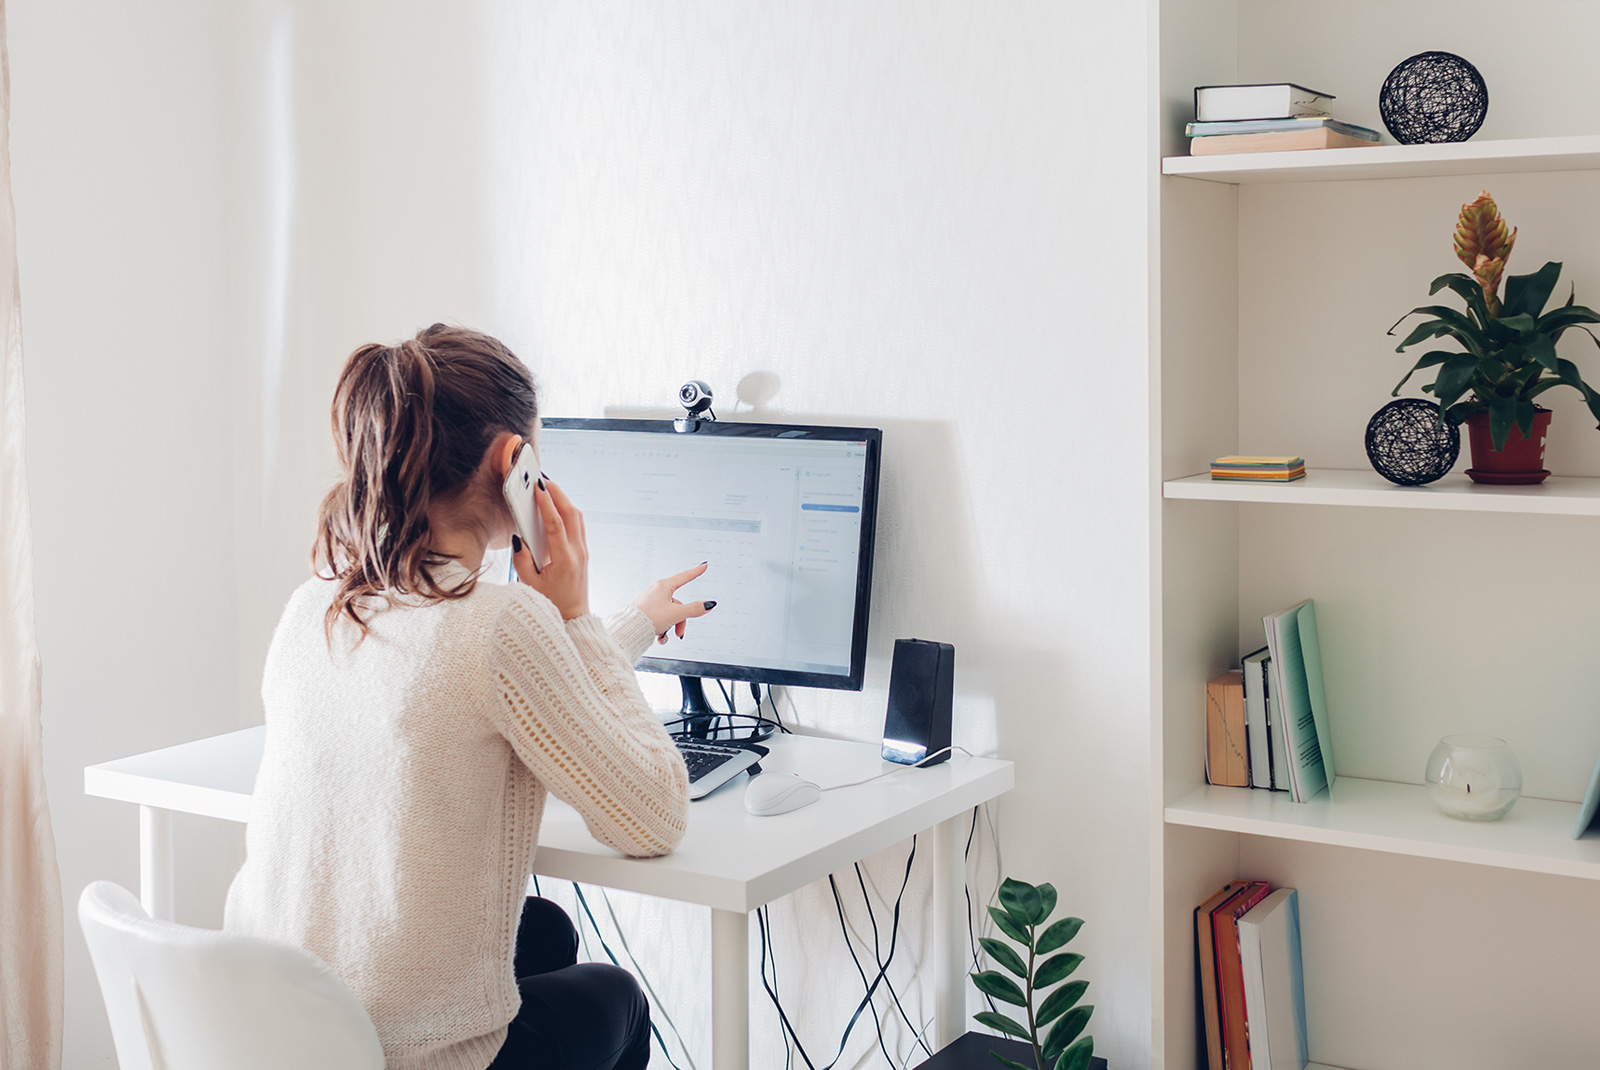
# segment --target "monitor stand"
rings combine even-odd
[[[703,678],[696,676],[679,676],[682,698],[679,714],[683,720],[686,732],[693,737],[703,739],[709,738],[720,714],[711,707],[703,688]]]

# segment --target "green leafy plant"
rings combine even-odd
[[[1037,1070],[1087,1070],[1093,1053],[1093,1038],[1084,1034],[1094,1006],[1078,1004],[1088,986],[1088,981],[1074,981],[1054,990],[1035,1010],[1034,995],[1066,980],[1083,961],[1083,955],[1067,952],[1050,955],[1074,939],[1084,922],[1069,916],[1046,926],[1057,904],[1057,892],[1050,883],[1035,886],[1008,878],[999,887],[1000,906],[987,908],[998,930],[1021,947],[1022,954],[1004,941],[985,937],[979,941],[990,958],[1022,982],[1021,986],[1001,971],[991,970],[970,974],[976,987],[988,997],[1026,1010],[1027,1025],[994,1010],[976,1014],[975,1020],[1000,1032],[1031,1043]],[[992,1050],[991,1054],[1009,1070],[1032,1070]],[[1040,1032],[1055,1022],[1041,1045]]]
[[[1402,316],[1389,333],[1414,314],[1433,317],[1417,325],[1397,348],[1397,353],[1426,340],[1448,335],[1460,344],[1465,352],[1434,350],[1423,355],[1393,390],[1394,397],[1417,370],[1438,367],[1434,382],[1421,388],[1436,397],[1444,421],[1458,425],[1477,412],[1487,412],[1494,448],[1502,451],[1513,425],[1526,437],[1532,437],[1537,398],[1553,387],[1567,386],[1581,392],[1592,414],[1600,422],[1600,395],[1584,381],[1575,363],[1557,356],[1556,344],[1568,329],[1578,328],[1600,343],[1585,325],[1600,323],[1600,313],[1575,303],[1575,289],[1565,304],[1546,312],[1545,307],[1559,279],[1563,264],[1550,261],[1533,274],[1507,277],[1503,303],[1499,295],[1500,281],[1517,234],[1509,229],[1486,190],[1462,208],[1455,234],[1455,252],[1472,273],[1448,273],[1432,281],[1430,295],[1447,288],[1465,300],[1466,312],[1442,305],[1421,306]]]

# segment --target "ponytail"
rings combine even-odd
[[[537,415],[536,391],[527,369],[501,342],[477,332],[436,324],[397,346],[364,345],[351,354],[340,376],[332,408],[332,428],[342,476],[322,501],[312,558],[315,571],[338,585],[324,622],[329,638],[338,619],[350,620],[365,638],[371,615],[395,595],[416,597],[426,603],[463,597],[472,591],[473,582],[444,589],[430,571],[448,559],[430,549],[429,508],[467,487],[493,439],[503,431],[528,436]]]

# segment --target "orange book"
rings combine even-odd
[[[1218,984],[1224,1070],[1251,1070],[1251,1064],[1241,958],[1237,925],[1238,919],[1267,896],[1271,888],[1266,881],[1251,883],[1241,892],[1213,911],[1213,932]]]
[[[1248,887],[1248,882],[1234,880],[1195,909],[1195,919],[1205,1036],[1209,1070],[1224,1070],[1222,1048],[1213,924],[1213,913]]]
[[[1243,675],[1240,670],[1231,670],[1208,682],[1206,690],[1207,710],[1207,781],[1214,785],[1250,787],[1246,729]]]

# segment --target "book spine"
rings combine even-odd
[[[1237,919],[1267,895],[1267,885],[1262,881],[1217,911],[1214,917],[1214,939],[1217,967],[1225,1065],[1227,1070],[1251,1070]]]
[[[1206,692],[1207,744],[1207,774],[1212,785],[1249,787],[1248,743],[1245,719],[1242,674],[1233,670],[1208,682]]]
[[[1267,731],[1267,715],[1260,660],[1245,662],[1243,671],[1245,712],[1247,727],[1251,787],[1271,790],[1270,746]]]

